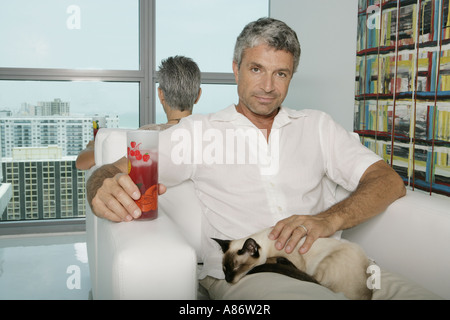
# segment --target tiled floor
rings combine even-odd
[[[89,299],[90,285],[89,269],[87,259],[85,233],[73,233],[71,234],[56,234],[21,236],[0,236],[0,300],[11,299],[60,299],[83,300]]]

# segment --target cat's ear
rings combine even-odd
[[[238,251],[239,256],[240,255],[246,253],[255,258],[258,258],[259,256],[259,250],[260,246],[258,244],[254,239],[250,238],[246,240],[241,250]]]
[[[230,242],[232,241],[230,240],[224,240],[213,238],[211,239],[215,240],[221,247],[224,254],[225,253],[228,251]]]

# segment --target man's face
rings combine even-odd
[[[242,59],[240,68],[238,68],[237,63],[233,61],[233,71],[238,85],[239,103],[241,107],[250,110],[253,114],[261,116],[269,116],[275,113],[278,108],[284,100],[287,94],[290,81],[293,75],[293,71],[294,59],[292,54],[283,50],[277,50],[264,44],[245,50]]]

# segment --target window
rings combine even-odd
[[[16,0],[14,1],[2,1],[0,8],[0,38],[5,45],[0,52],[0,59],[2,67],[27,68],[47,68],[117,70],[139,70],[139,1],[119,0],[97,0],[93,1],[85,0],[68,1],[50,0],[31,1],[27,0]]]
[[[143,70],[141,29],[148,37],[149,31],[143,30],[141,16],[144,9],[150,12],[147,1],[131,0],[78,0],[74,1],[58,0],[19,0],[0,2],[0,42],[7,43],[0,52],[0,116],[1,182],[10,186],[11,194],[4,209],[0,213],[0,221],[38,220],[47,221],[85,217],[85,172],[76,169],[75,160],[78,154],[93,137],[92,121],[97,119],[103,127],[137,128],[140,121],[141,96],[148,95],[146,88],[151,81]]]
[[[169,56],[182,55],[192,58],[198,65],[202,73],[202,97],[194,107],[194,113],[206,114],[217,111],[238,102],[237,90],[232,72],[232,65],[234,46],[237,37],[245,25],[249,22],[269,15],[269,0],[225,0],[203,1],[166,0],[155,2],[155,39],[156,71],[161,61]],[[156,100],[156,121],[163,123],[167,121],[162,105]]]
[[[195,59],[202,72],[202,97],[193,112],[202,113],[213,112],[237,102],[237,92],[231,67],[235,39],[246,23],[268,14],[269,0],[226,0],[204,1],[160,0],[40,0],[0,1],[0,41],[5,44],[0,51],[0,118],[1,182],[10,185],[11,195],[4,210],[0,214],[0,221],[35,220],[43,221],[83,217],[85,210],[85,172],[76,170],[74,162],[78,154],[93,137],[92,120],[101,120],[100,126],[134,128],[147,123],[167,121],[155,93],[157,86],[156,72],[161,60],[169,56],[184,55]]]
[[[251,21],[268,15],[268,0],[225,0],[203,1],[169,0],[156,1],[155,20],[156,60],[157,64],[164,58],[174,55],[184,55],[193,59],[197,62],[202,72],[216,72],[227,73],[231,72],[234,45],[237,37],[247,23]]]

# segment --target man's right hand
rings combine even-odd
[[[123,221],[129,221],[141,217],[141,211],[135,202],[141,197],[139,189],[127,173],[128,167],[128,161],[125,156],[114,163],[102,166],[93,172],[86,185],[88,202],[94,214],[99,217],[118,222]],[[160,195],[166,192],[166,186],[159,184],[158,193]]]
[[[91,184],[96,182],[89,179],[88,184],[88,192],[95,192],[95,195],[90,202],[92,211],[99,217],[118,222],[123,221],[130,221],[140,217],[141,211],[135,202],[141,195],[138,188],[134,183],[128,174],[120,172],[110,178],[105,178],[102,184],[96,191],[89,188]],[[94,178],[95,172],[91,178]]]

